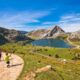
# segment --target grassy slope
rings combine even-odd
[[[5,51],[12,52],[13,52],[18,55],[22,57],[25,63],[23,70],[21,74],[18,79],[19,80],[23,80],[27,73],[31,71],[35,71],[36,69],[44,66],[49,64],[53,66],[52,67],[56,70],[54,71],[55,70],[51,70],[47,72],[43,72],[39,74],[38,73],[35,79],[36,80],[80,80],[80,61],[74,61],[70,60],[76,55],[74,54],[79,54],[80,50],[76,49],[59,49],[55,48],[43,47],[36,47],[29,45],[25,46],[21,46],[16,44],[7,44],[3,46],[0,47]],[[68,59],[66,64],[63,63],[60,59],[56,59],[55,56],[55,54],[58,54],[60,58],[64,58]],[[49,54],[49,58],[48,56]]]
[[[80,46],[80,41],[73,41],[73,43]]]
[[[36,40],[40,39],[39,35],[38,37],[34,36],[27,36],[30,38],[34,40]]]

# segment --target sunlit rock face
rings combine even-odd
[[[55,38],[62,34],[65,34],[65,31],[58,26],[56,26],[44,37],[51,37]]]
[[[28,36],[33,37],[35,37],[39,39],[43,38],[47,38],[50,37],[55,38],[62,34],[65,34],[65,31],[58,26],[53,27],[55,28],[49,29],[42,29],[30,32],[29,34],[28,32]]]

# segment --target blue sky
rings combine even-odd
[[[64,29],[65,31],[69,32],[73,32],[79,30],[80,30],[80,0],[0,0],[0,26],[3,27],[11,29],[15,29],[19,30],[30,31],[39,29],[43,29],[52,28],[56,25],[58,25]]]

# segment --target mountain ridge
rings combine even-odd
[[[52,29],[40,29],[40,30],[32,31],[32,32],[28,33],[28,35],[27,36],[32,37],[32,38],[35,37],[39,39],[41,39],[41,38],[50,38],[51,37],[51,38],[57,38],[58,36],[62,34],[65,34],[65,31],[61,28],[58,26],[53,27]],[[37,36],[39,36],[37,37]],[[38,37],[39,37],[39,38]]]
[[[64,34],[65,32],[63,29],[58,26],[56,26],[44,37],[51,37],[55,38],[59,36],[60,34]]]
[[[8,29],[0,27],[0,43],[3,43],[4,40],[4,43],[8,41],[9,42],[13,42],[20,41],[29,40],[30,38],[24,35],[25,34],[21,32],[13,29]]]

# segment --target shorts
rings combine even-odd
[[[5,62],[8,64],[10,64],[10,61],[7,61],[9,62]]]

